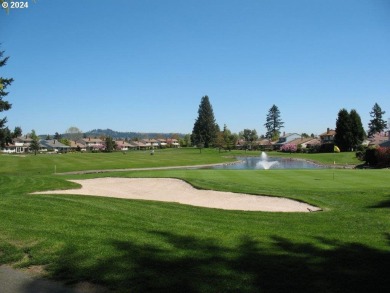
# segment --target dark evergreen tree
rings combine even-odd
[[[338,117],[336,123],[336,128],[335,143],[341,151],[349,151],[351,147],[353,139],[352,140],[351,123],[351,119],[349,114],[347,110],[345,109],[341,109],[338,114]]]
[[[55,134],[53,138],[57,140],[59,140],[63,137],[57,132],[55,132]]]
[[[12,105],[7,101],[3,100],[8,94],[9,93],[5,91],[8,86],[10,86],[14,79],[10,78],[4,78],[0,76],[0,112],[6,111],[10,109]],[[9,129],[4,127],[7,121],[6,117],[5,116],[2,120],[0,117],[0,146],[3,147],[7,144],[12,142],[11,137],[11,136],[7,134],[9,133]],[[6,65],[7,61],[10,57],[6,57],[2,59],[4,52],[5,51],[0,51],[0,68]]]
[[[3,147],[8,144],[12,143],[12,134],[8,127],[3,127],[5,128],[0,128],[0,147]]]
[[[382,119],[382,114],[383,116],[386,112],[382,110],[380,106],[376,103],[375,103],[370,114],[372,118],[369,123],[369,127],[368,134],[369,137],[373,136],[376,133],[381,132],[386,129],[387,125],[386,121]]]
[[[106,149],[105,147],[106,152],[112,152],[115,148],[115,143],[112,138],[112,137],[109,136],[105,138],[105,143]]]
[[[280,112],[277,106],[273,105],[269,110],[269,111],[267,115],[266,122],[264,125],[266,127],[267,131],[265,136],[269,139],[275,140],[279,138],[280,134],[280,129],[284,127],[283,124],[285,123],[281,120],[280,116]]]
[[[351,147],[355,149],[360,145],[361,145],[364,140],[366,136],[366,134],[363,127],[360,116],[357,112],[356,110],[352,109],[349,114],[350,118],[351,128],[351,139],[352,137],[351,143]]]
[[[201,98],[201,102],[199,106],[198,113],[198,117],[195,122],[194,125],[191,137],[192,144],[195,146],[203,146],[207,148],[213,145],[214,141],[216,140],[217,134],[219,128],[215,121],[213,110],[208,97],[207,95]]]

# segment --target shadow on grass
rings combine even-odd
[[[310,243],[295,243],[285,238],[274,236],[271,242],[263,243],[248,237],[241,238],[235,247],[224,247],[215,239],[201,239],[190,236],[184,236],[168,232],[151,232],[152,236],[163,240],[163,246],[148,245],[144,246],[134,242],[116,241],[109,243],[116,253],[111,258],[100,258],[96,255],[93,262],[73,247],[68,247],[63,253],[59,261],[52,268],[55,277],[73,282],[82,281],[89,281],[102,284],[110,288],[126,292],[292,292],[375,292],[386,291],[390,286],[388,275],[390,260],[390,253],[354,243],[344,243],[326,239],[316,239],[318,245],[328,247],[324,249]],[[386,238],[390,241],[389,234]]]
[[[375,205],[369,207],[372,208],[390,208],[390,199],[388,200],[386,200],[382,201]],[[388,195],[389,196],[390,198],[390,195]]]

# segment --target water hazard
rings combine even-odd
[[[212,167],[212,169],[273,169],[315,169],[324,168],[326,167],[308,161],[299,159],[283,158],[271,157],[270,159],[264,152],[258,157],[236,157],[240,162],[233,164],[221,165]]]

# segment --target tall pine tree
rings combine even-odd
[[[265,136],[269,139],[276,140],[278,139],[280,135],[280,131],[284,126],[283,127],[284,121],[283,123],[280,117],[280,112],[277,106],[273,105],[269,110],[269,111],[266,118],[266,123],[263,125],[266,127],[267,131]]]
[[[217,136],[218,131],[219,127],[217,125],[215,121],[213,109],[207,95],[201,98],[201,102],[199,106],[198,113],[198,117],[195,122],[194,125],[191,137],[192,144],[196,146],[198,145],[202,145],[207,148],[212,146]]]
[[[7,101],[3,100],[3,98],[7,96],[8,92],[5,91],[8,86],[10,86],[14,79],[10,78],[4,78],[0,76],[0,112],[6,111],[10,109],[12,105]],[[4,127],[7,120],[5,116],[2,120],[0,117],[0,145],[2,148],[6,144],[11,142],[10,140],[9,129]],[[0,68],[6,65],[7,61],[10,57],[6,57],[2,59],[4,52],[5,51],[0,51]]]
[[[376,103],[375,103],[370,114],[372,118],[370,121],[368,127],[369,125],[368,136],[370,137],[379,132],[381,132],[386,129],[387,125],[386,121],[382,119],[382,114],[383,116],[386,112],[382,110],[380,106]]]
[[[342,151],[349,151],[351,147],[352,136],[351,129],[351,121],[350,116],[347,110],[345,109],[341,109],[338,114],[338,117],[336,123],[336,127],[335,132],[336,130],[335,139],[335,143],[339,148]]]
[[[364,140],[366,136],[366,134],[363,127],[360,116],[357,112],[356,110],[352,109],[349,114],[350,118],[351,128],[351,136],[352,138],[351,143],[351,147],[355,149],[357,148],[357,146],[361,145]]]
[[[341,109],[338,114],[338,117],[336,123],[336,128],[335,143],[341,151],[349,151],[357,148],[357,146],[361,145],[366,136],[361,120],[360,116],[356,110],[352,109],[349,114],[346,109]]]

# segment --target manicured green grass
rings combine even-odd
[[[216,150],[203,149],[201,153],[198,149],[190,148],[186,149],[174,149],[156,150],[152,157],[149,151],[132,151],[125,153],[120,152],[106,153],[79,153],[57,154],[40,154],[36,156],[32,155],[21,156],[17,155],[0,155],[0,174],[45,174],[49,174],[74,171],[110,169],[139,168],[156,167],[179,166],[209,164],[230,162],[235,160],[231,153],[227,152],[220,153]]]
[[[55,154],[49,155],[47,154],[19,156],[21,155],[0,155],[0,174],[37,174],[46,175],[50,174],[77,171],[115,169],[160,167],[211,164],[230,162],[235,161],[235,156],[260,156],[260,151],[239,151],[237,150],[229,152],[215,150],[203,149],[201,153],[198,149],[191,148],[185,149],[168,149],[155,151],[155,155],[151,156],[149,151],[132,151],[125,153],[118,152],[110,153],[79,153]],[[268,152],[268,156],[274,156],[294,158],[310,160],[323,164],[331,165],[335,162],[339,165],[356,165],[362,163],[355,158],[355,153],[351,152],[334,154],[327,153],[321,154],[292,154],[277,152]]]
[[[71,282],[90,281],[122,292],[176,291],[201,292],[281,292],[328,292],[385,291],[390,285],[387,273],[390,261],[390,223],[389,219],[390,197],[390,170],[384,170],[242,170],[177,170],[120,172],[99,174],[54,176],[47,166],[41,174],[36,173],[36,163],[32,162],[22,171],[23,164],[11,167],[9,174],[6,167],[0,165],[0,263],[12,263],[18,266],[44,265],[51,277]],[[139,177],[171,177],[183,179],[200,188],[289,197],[322,207],[325,211],[313,213],[277,213],[230,211],[201,208],[169,203],[67,195],[28,195],[31,191],[77,187],[64,179],[100,177],[104,176]],[[85,169],[102,169],[120,163],[105,162],[104,156],[91,157]],[[226,153],[209,152],[206,162],[222,160]],[[145,155],[145,166],[154,166],[156,157]],[[71,162],[65,170],[70,171],[77,163]],[[142,165],[140,156],[136,164]]]
[[[269,152],[268,155],[271,156],[285,157],[292,158],[303,159],[312,161],[327,165],[333,165],[333,164],[345,166],[346,165],[358,165],[364,163],[356,158],[356,153],[354,152],[327,153],[293,153],[273,152]]]

